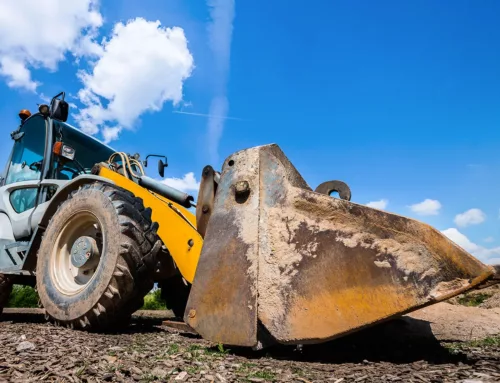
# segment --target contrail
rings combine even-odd
[[[210,9],[210,15],[212,20],[208,28],[210,45],[214,58],[214,95],[209,110],[208,116],[221,116],[219,117],[208,117],[208,145],[211,162],[218,163],[218,146],[224,127],[224,122],[227,118],[228,106],[228,101],[226,95],[226,87],[229,75],[231,43],[232,37],[234,13],[234,0],[208,0],[207,3]]]
[[[208,114],[199,113],[191,112],[177,111],[173,111],[173,113],[180,114],[196,116],[211,118],[215,119],[232,120],[245,121],[244,119],[240,118],[225,116],[220,116]]]

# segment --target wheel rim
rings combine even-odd
[[[52,248],[51,259],[51,274],[56,288],[62,293],[66,295],[75,295],[82,291],[91,283],[95,276],[101,260],[103,247],[105,240],[102,230],[102,226],[99,220],[95,215],[88,211],[81,211],[76,213],[67,220],[58,236]],[[93,263],[92,267],[76,267],[72,261],[72,250],[76,242],[81,242],[81,239],[86,237],[93,239],[97,246],[97,253],[93,254]]]

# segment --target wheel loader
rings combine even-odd
[[[133,313],[143,305],[143,298],[156,284],[180,323],[207,340],[228,345],[258,348],[271,344],[303,344],[324,342],[444,300],[469,290],[498,282],[497,269],[481,262],[430,226],[415,220],[352,202],[350,188],[342,181],[328,181],[312,189],[277,145],[271,144],[241,150],[229,156],[219,171],[210,166],[203,168],[197,199],[145,174],[145,170],[154,154],[145,158],[116,151],[67,123],[69,108],[63,91],[32,115],[27,109],[20,112],[20,126],[11,133],[13,147],[0,184],[0,310],[6,304],[13,284],[31,285],[36,288],[47,319],[61,326],[92,331],[118,330],[127,325]],[[158,164],[159,177],[164,177],[166,159],[161,155]]]

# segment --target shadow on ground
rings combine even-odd
[[[160,327],[164,320],[168,318],[170,314],[167,311],[165,315],[161,314],[157,314],[156,316],[148,316],[141,312],[133,313],[130,326],[129,326],[124,329],[119,327],[114,330],[106,331],[102,331],[102,333],[111,334],[127,334],[153,332],[164,332]],[[38,323],[49,323],[45,318],[43,309],[12,309],[6,308],[0,317],[0,322]]]
[[[452,353],[439,342],[434,336],[429,322],[408,317],[404,317],[366,329],[338,339],[321,344],[307,345],[300,347],[279,345],[270,347],[260,351],[255,351],[244,348],[229,348],[231,353],[251,359],[266,357],[285,360],[320,363],[360,363],[375,362],[408,363],[423,361],[434,364],[453,363],[467,363],[466,355]]]

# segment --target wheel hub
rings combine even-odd
[[[94,238],[87,236],[82,236],[77,239],[74,243],[71,249],[71,262],[74,267],[84,271],[85,270],[89,270],[95,267],[99,262],[99,250],[96,242]]]

